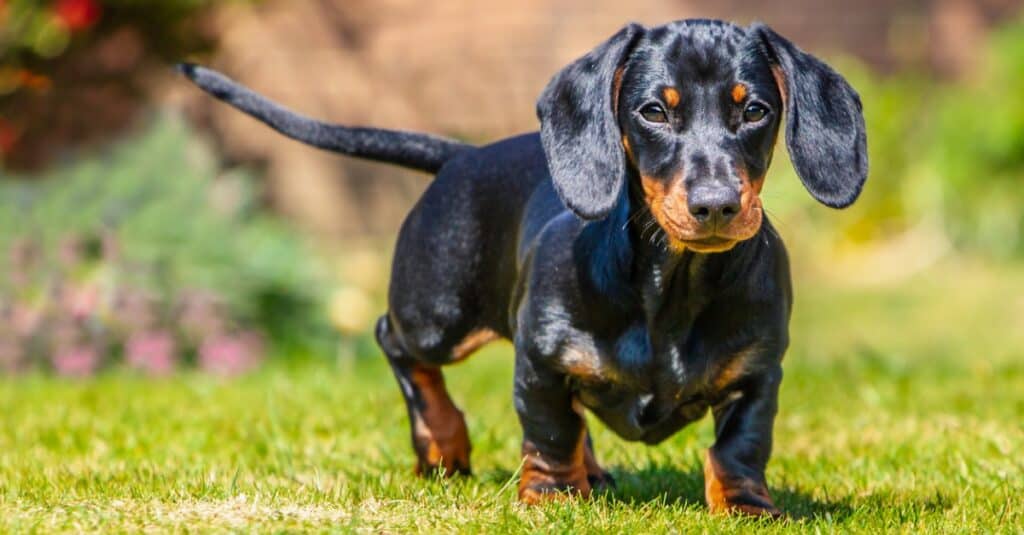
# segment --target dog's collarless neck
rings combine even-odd
[[[691,290],[698,281],[707,282],[710,266],[722,264],[719,260],[711,263],[712,255],[699,253],[689,250],[673,250],[662,238],[651,239],[651,226],[657,224],[641,202],[631,201],[624,195],[622,201],[606,219],[588,223],[581,234],[577,244],[577,258],[583,262],[584,271],[591,286],[625,308],[641,307],[648,318],[653,318],[667,302],[689,301],[694,296]]]

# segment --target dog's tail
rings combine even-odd
[[[217,72],[197,65],[182,63],[177,66],[177,70],[186,76],[203,90],[259,120],[288,137],[319,148],[351,156],[390,163],[435,174],[442,165],[456,154],[471,147],[458,141],[420,133],[371,128],[349,127],[325,123],[298,114],[279,105]]]

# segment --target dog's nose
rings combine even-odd
[[[696,188],[689,192],[687,198],[688,208],[693,217],[700,223],[714,228],[723,226],[740,212],[740,193],[733,188],[719,187]]]

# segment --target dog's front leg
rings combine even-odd
[[[735,392],[724,402],[714,407],[716,438],[714,445],[708,450],[704,469],[706,499],[711,512],[740,512],[753,515],[766,515],[777,516],[781,514],[769,495],[764,474],[766,465],[771,453],[773,424],[777,408],[777,397],[782,375],[781,368],[777,366],[751,379],[750,384]]]
[[[524,433],[522,450],[523,460],[518,496],[522,502],[533,504],[554,499],[561,499],[573,494],[588,497],[591,491],[585,463],[586,435],[584,416],[573,406],[572,395],[566,383],[564,375],[549,368],[539,358],[517,349],[514,395],[516,408]]]

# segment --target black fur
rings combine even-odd
[[[390,163],[435,174],[446,161],[470,146],[456,141],[426,134],[370,128],[347,127],[325,123],[302,116],[274,103],[217,72],[195,65],[183,63],[177,66],[178,70],[206,92],[263,122],[288,137],[319,148],[347,155]]]
[[[636,40],[645,31],[640,25],[630,24],[589,53],[565,68],[552,79],[538,100],[537,114],[541,122],[541,137],[556,190],[566,206],[585,219],[598,219],[603,217],[613,208],[623,184],[624,159],[621,147],[621,134],[613,109],[613,80],[617,68],[622,65]]]
[[[868,174],[868,161],[866,132],[859,95],[843,78],[826,64],[806,53],[766,26],[756,24],[752,29],[760,38],[771,61],[780,66],[785,76],[788,113],[786,132],[787,147],[796,170],[806,188],[817,200],[831,207],[842,208],[852,204],[860,194]]]
[[[447,395],[438,367],[463,359],[488,332],[513,341],[516,351],[514,398],[524,435],[520,498],[533,502],[561,489],[587,493],[592,485],[611,481],[596,464],[582,411],[586,407],[623,438],[655,444],[711,411],[717,438],[708,453],[708,500],[713,508],[776,515],[765,481],[792,300],[788,260],[782,241],[763,215],[758,197],[783,117],[782,93],[788,94],[789,124],[787,138],[792,158],[809,192],[828,206],[846,206],[857,197],[867,171],[864,125],[857,95],[837,73],[759,24],[747,29],[718,21],[688,20],[653,28],[630,25],[555,76],[537,103],[542,130],[475,149],[429,136],[329,126],[295,116],[212,72],[194,67],[183,68],[200,86],[294,138],[346,153],[439,172],[402,226],[394,257],[387,310],[375,332],[400,384],[406,402],[419,470],[441,467],[449,472],[469,472],[469,447],[462,415]],[[740,199],[723,205],[709,218],[703,199]],[[784,87],[777,85],[773,69],[784,73]]]

